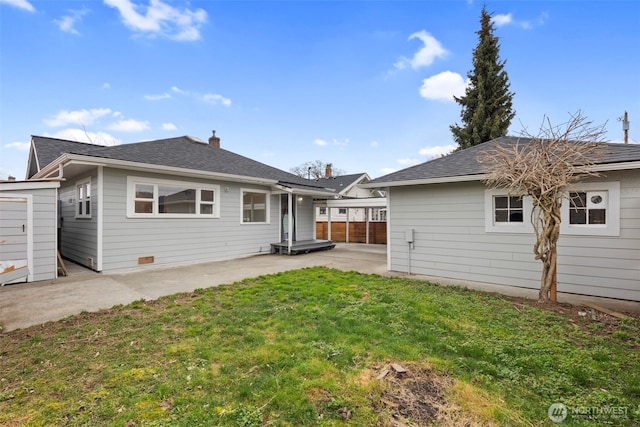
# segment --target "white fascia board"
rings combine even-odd
[[[4,182],[0,183],[0,191],[28,190],[59,188],[61,180],[44,180],[42,181],[14,181]]]
[[[469,175],[449,177],[431,178],[425,179],[411,180],[373,183],[360,184],[360,187],[365,188],[374,188],[378,189],[390,187],[422,185],[445,183],[480,181],[484,180],[488,176],[485,174],[478,174],[476,175]]]
[[[288,187],[281,184],[276,184],[278,185],[274,185],[274,188],[283,192],[290,194],[294,194],[314,196],[325,197],[335,197],[336,193],[319,190],[309,190],[292,187]]]
[[[621,162],[617,163],[601,164],[593,166],[592,170],[596,172],[607,171],[630,170],[635,169],[640,169],[640,161],[636,161],[632,162]]]
[[[109,167],[136,171],[155,172],[164,174],[198,178],[214,179],[264,185],[272,185],[278,182],[275,180],[250,177],[230,174],[211,172],[160,165],[102,158],[98,160],[92,157],[74,154],[65,154],[51,164],[62,163],[66,166],[69,165],[78,165],[105,166]],[[43,169],[38,175],[45,172]]]
[[[387,198],[355,198],[351,199],[326,200],[326,207],[337,208],[359,208],[382,207],[387,207]]]

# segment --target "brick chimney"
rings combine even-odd
[[[209,145],[213,146],[217,148],[220,148],[220,138],[215,136],[215,130],[213,130],[212,133],[212,135],[208,140]]]
[[[331,163],[327,163],[326,165],[325,172],[325,177],[328,178],[332,176],[332,165]]]

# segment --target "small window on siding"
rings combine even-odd
[[[569,193],[570,206],[569,209],[569,223],[572,225],[606,225],[607,197],[607,191],[597,191],[593,192],[573,192]]]
[[[523,209],[523,201],[522,197],[506,196],[494,196],[494,221],[497,223],[522,223],[524,218]]]
[[[322,215],[327,215],[327,208],[325,207],[320,207],[319,210],[319,214]]]
[[[266,192],[262,192],[243,190],[242,193],[242,223],[268,223],[268,195]]]
[[[347,208],[338,208],[338,214],[341,215],[346,215],[347,213]]]
[[[86,179],[87,180],[79,181],[76,185],[76,218],[91,218],[91,182],[90,178]]]
[[[608,181],[606,182],[592,182],[576,184],[575,188],[567,194],[567,199],[562,204],[562,211],[561,234],[605,236],[620,236],[620,200],[621,196],[620,181]]]

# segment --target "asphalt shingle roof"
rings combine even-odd
[[[316,179],[315,182],[323,186],[334,190],[339,193],[347,188],[362,177],[366,173],[361,173],[357,174],[342,175],[329,177],[324,177]]]
[[[411,181],[479,175],[484,174],[484,167],[477,160],[479,154],[494,145],[499,144],[525,144],[529,143],[530,139],[506,136],[442,157],[374,179],[366,184],[380,184]],[[606,143],[606,148],[603,152],[601,157],[593,160],[595,164],[607,164],[640,161],[640,144],[626,144]]]
[[[208,172],[225,174],[278,181],[296,187],[321,190],[325,190],[321,183],[306,179],[221,148],[215,147],[191,137],[185,136],[166,139],[111,146],[104,146],[36,136],[32,136],[41,169],[65,153],[85,155],[93,157],[180,168]]]

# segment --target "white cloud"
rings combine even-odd
[[[176,86],[172,86],[171,89],[173,92],[181,94],[185,94],[185,91],[182,90]]]
[[[57,20],[52,21],[56,23],[61,31],[70,33],[76,35],[80,35],[75,26],[85,15],[89,13],[89,10],[85,9],[80,10],[73,10],[69,11],[70,14],[64,16]]]
[[[340,147],[345,147],[349,144],[349,140],[347,137],[344,141],[340,141],[334,138],[333,141],[333,145]]]
[[[381,170],[383,174],[387,175],[388,174],[393,173],[397,171],[397,169],[393,168],[384,168]]]
[[[535,26],[539,26],[544,25],[548,17],[548,12],[543,12],[536,20],[530,21],[524,20],[522,21],[514,19],[512,13],[504,14],[498,14],[492,17],[492,22],[498,27],[510,25],[514,25],[526,30],[532,29]]]
[[[75,141],[80,142],[84,142],[98,145],[113,146],[121,144],[121,140],[105,132],[90,132],[80,129],[68,128],[57,132],[54,134],[45,134],[44,136]]]
[[[425,147],[419,150],[419,154],[424,156],[428,156],[430,158],[437,158],[443,155],[449,154],[454,151],[458,147],[452,144],[451,145],[441,146]]]
[[[52,118],[44,120],[44,123],[52,127],[59,127],[71,124],[87,126],[92,125],[97,120],[112,113],[112,110],[107,108],[101,108],[97,109],[93,109],[89,110],[85,109],[74,111],[61,110]]]
[[[399,159],[398,158],[397,163],[404,166],[412,166],[421,163],[421,159],[405,158],[403,159]]]
[[[113,123],[107,128],[112,131],[129,132],[140,132],[146,130],[150,128],[148,121],[140,121],[133,119],[124,119]]]
[[[194,41],[200,39],[200,26],[207,21],[207,12],[202,9],[191,10],[186,8],[181,10],[171,6],[159,0],[150,0],[147,6],[137,4],[130,0],[104,0],[105,5],[118,9],[125,25],[135,31],[148,34],[152,36],[161,35],[177,41]]]
[[[377,147],[379,146],[379,142],[375,140],[374,140],[369,143],[370,148],[371,147]]]
[[[177,128],[175,124],[171,123],[163,123],[162,125],[162,129],[168,131],[172,131],[177,130]]]
[[[29,151],[30,147],[30,143],[28,142],[21,142],[15,141],[17,142],[12,142],[4,145],[5,148],[14,149],[21,151]]]
[[[206,102],[211,104],[216,105],[222,104],[223,106],[227,107],[231,106],[232,101],[230,99],[218,94],[208,93],[204,95],[203,95],[202,99]]]
[[[409,59],[404,57],[400,58],[393,66],[397,69],[404,69],[408,66],[414,69],[430,65],[438,58],[442,58],[448,55],[448,51],[442,47],[441,43],[426,31],[424,30],[414,33],[409,36],[408,40],[417,39],[421,40],[424,45],[421,49],[414,54],[413,58]]]
[[[457,73],[449,71],[445,71],[423,80],[423,83],[420,89],[420,95],[424,98],[433,100],[450,101],[454,101],[453,96],[464,96],[465,90],[469,83],[469,80],[465,81],[461,75]]]
[[[167,99],[171,98],[171,95],[168,93],[162,93],[164,94],[152,95],[146,95],[143,97],[147,100],[151,101],[155,101],[160,100]]]
[[[492,22],[498,27],[499,27],[512,23],[512,14],[510,13],[508,14],[498,14],[492,17]]]
[[[102,88],[105,89],[110,89],[111,87],[110,83],[106,82],[104,84],[103,82]]]
[[[0,4],[6,4],[10,6],[16,7],[30,12],[35,12],[35,8],[33,6],[29,1],[25,0],[0,0]]]
[[[316,139],[312,142],[316,145],[323,147],[328,145],[328,142],[326,140],[320,139]]]

